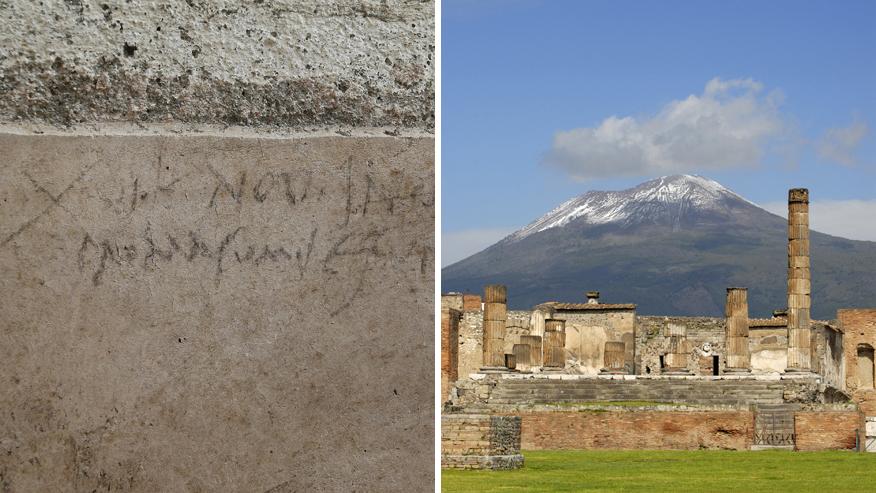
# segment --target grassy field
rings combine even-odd
[[[740,492],[811,492],[876,491],[876,455],[843,451],[817,452],[764,451],[758,452],[723,451],[524,451],[525,467],[515,471],[442,471],[442,493],[465,492],[606,492],[610,491],[641,492],[675,491]]]

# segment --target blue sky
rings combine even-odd
[[[708,176],[770,210],[782,211],[787,188],[802,186],[812,190],[812,228],[854,239],[876,239],[876,1],[823,2],[609,1],[443,0],[442,5],[442,264],[447,265],[479,250],[570,198],[590,190],[622,189],[664,174],[690,173]]]

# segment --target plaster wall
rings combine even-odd
[[[0,205],[0,377],[0,471],[7,491],[91,491],[95,489],[142,491],[299,491],[303,489],[407,490],[410,484],[431,485],[433,409],[433,138],[187,135],[41,135],[0,133]]]
[[[434,87],[434,2],[401,0],[255,1],[48,0],[0,4],[0,295],[0,491],[429,491],[433,485]]]
[[[596,375],[604,366],[604,351],[605,343],[610,341],[625,342],[625,363],[632,374],[634,362],[635,341],[634,337],[635,327],[635,312],[631,310],[620,310],[604,311],[588,310],[579,312],[567,311],[556,311],[551,317],[566,321],[565,329],[566,333],[565,346],[567,358],[567,366],[580,374]]]

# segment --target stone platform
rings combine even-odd
[[[523,466],[524,460],[520,452],[521,440],[521,418],[512,416],[493,416],[485,414],[451,414],[442,416],[441,432],[442,468],[463,469],[515,469]]]

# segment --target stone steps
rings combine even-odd
[[[747,404],[782,405],[785,386],[782,382],[769,381],[711,380],[706,381],[686,380],[603,380],[599,379],[555,380],[532,379],[528,380],[500,380],[492,391],[489,402],[499,404],[522,404],[527,403],[542,404],[555,402],[620,401],[641,401],[711,405],[743,405]]]

